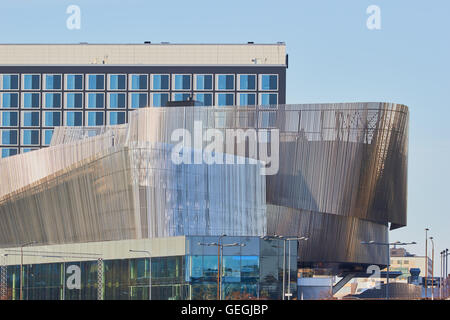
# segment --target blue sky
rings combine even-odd
[[[303,1],[229,0],[225,1],[205,0],[176,1],[108,0],[65,1],[61,0],[2,0],[0,6],[0,43],[76,43],[82,41],[96,43],[141,43],[146,40],[154,42],[168,41],[174,43],[243,43],[250,41],[261,43],[286,42],[289,55],[289,68],[287,72],[287,103],[378,101],[394,102],[408,105],[410,110],[409,176],[408,227],[391,232],[391,240],[415,241],[419,244],[409,248],[412,253],[424,254],[424,227],[429,226],[436,241],[436,259],[441,250],[450,246],[450,217],[449,190],[450,136],[449,131],[450,109],[450,18],[450,0],[421,1],[413,0],[317,0]],[[71,3],[81,7],[81,30],[66,29],[66,9]],[[381,30],[368,30],[366,8],[370,5],[378,5],[381,10]]]

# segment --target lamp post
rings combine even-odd
[[[441,251],[440,254],[440,273],[439,290],[439,296],[441,300],[443,296],[442,292],[443,280],[443,252],[445,251]]]
[[[145,253],[148,255],[149,259],[149,295],[149,300],[151,300],[151,296],[152,282],[152,272],[151,259],[151,255],[150,251],[146,250],[136,250],[130,249],[129,252],[138,253]]]
[[[217,246],[218,250],[218,269],[217,274],[218,272],[217,279],[217,298],[218,300],[222,300],[222,275],[221,275],[223,271],[223,249],[224,247],[245,246],[245,244],[241,243],[222,244],[221,239],[227,235],[224,234],[220,236],[219,237],[218,241],[219,242],[205,243],[198,242],[198,245],[207,246]]]
[[[36,241],[32,241],[30,242],[24,243],[20,246],[21,252],[21,257],[20,274],[20,290],[19,299],[22,300],[23,300],[23,248],[25,247],[33,244],[37,242]]]
[[[425,228],[425,284],[424,282],[425,288],[425,298],[428,298],[428,288],[427,284],[428,276],[428,254],[427,250],[428,238],[427,234],[429,230],[429,228]]]
[[[400,246],[416,244],[416,242],[409,242],[411,243],[402,242],[398,241],[393,243],[385,242],[387,243],[380,242],[376,242],[372,240],[370,241],[361,241],[361,244],[370,245],[379,245],[386,246],[387,248],[387,271],[386,290],[386,299],[389,300],[389,280],[390,274],[389,276],[390,268],[390,246],[392,245],[396,245]]]
[[[432,245],[432,289],[431,287],[432,291],[432,300],[434,300],[434,242],[433,237],[429,237],[430,241],[431,239]]]
[[[445,280],[445,294],[444,292],[445,298],[447,298],[448,292],[448,247],[445,251],[445,269],[444,267],[445,272],[444,276]]]
[[[288,261],[289,266],[288,283],[289,283],[288,294],[288,300],[290,300],[291,293],[290,290],[290,241],[295,240],[299,241],[300,240],[308,241],[308,237],[303,237],[305,236],[299,237],[287,238],[283,236],[279,235],[269,235],[261,237],[264,240],[283,240],[283,275],[282,296],[282,300],[285,300],[286,292],[285,294],[285,290],[286,284],[285,286],[286,262],[286,241],[289,241],[289,248],[288,246],[289,253],[288,257],[289,263]]]

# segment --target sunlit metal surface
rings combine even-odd
[[[387,258],[383,250],[374,246],[362,248],[361,240],[385,241],[389,222],[391,229],[406,226],[408,111],[407,106],[385,103],[346,103],[341,104],[285,105],[238,108],[204,107],[146,108],[130,114],[128,125],[98,128],[57,128],[49,148],[0,160],[0,245],[7,246],[30,240],[48,243],[107,240],[192,234],[218,235],[224,233],[231,235],[256,235],[271,234],[309,236],[310,240],[300,243],[299,259],[304,262],[384,264]],[[218,165],[192,164],[174,165],[169,158],[174,142],[171,138],[174,130],[183,128],[193,132],[199,120],[203,131],[213,128],[223,132],[229,129],[279,130],[279,159],[278,174],[265,176],[258,174],[260,163],[247,163],[243,165]],[[246,150],[233,149],[234,156],[249,157]],[[201,140],[200,145],[204,149],[209,143]]]

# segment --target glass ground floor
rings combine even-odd
[[[129,258],[109,260],[97,259],[88,259],[84,261],[56,261],[52,263],[26,264],[26,255],[23,265],[10,265],[2,267],[2,298],[10,300],[38,300],[146,300],[150,298],[156,300],[191,300],[218,299],[219,295],[224,299],[281,299],[285,282],[285,293],[292,292],[292,297],[296,297],[297,267],[297,244],[294,240],[288,245],[282,240],[264,240],[257,237],[228,237],[220,239],[220,248],[218,237],[186,237],[185,254],[176,256]]]

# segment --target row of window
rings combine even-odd
[[[40,142],[40,129],[22,129],[21,132],[21,145],[39,146]],[[0,130],[0,140],[2,145],[7,146],[14,146],[18,145],[18,130],[2,129],[4,130]],[[49,146],[53,133],[53,129],[42,130],[42,145]]]
[[[127,85],[130,90],[148,90],[149,86],[153,90],[170,90],[169,86],[170,82],[170,74],[151,74],[151,84],[149,85],[149,74],[108,74],[108,90],[127,90]],[[192,74],[172,74],[172,90],[192,90]],[[235,90],[235,74],[215,74],[215,90]],[[237,90],[256,90],[257,86],[257,74],[237,74]],[[62,74],[42,74],[43,90],[61,90],[63,86],[62,81]],[[41,74],[22,74],[21,90],[41,90]],[[258,86],[259,90],[278,90],[278,74],[261,74],[259,77]],[[193,84],[194,90],[213,90],[213,74],[195,74]],[[105,74],[86,74],[86,90],[105,90]],[[65,79],[64,90],[82,90],[83,86],[84,74],[64,74]],[[19,74],[0,74],[0,87],[4,90],[19,90]]]
[[[71,109],[83,108],[83,102],[87,108],[102,109],[106,107],[111,109],[122,108],[126,108],[126,100],[128,95],[129,108],[140,108],[148,106],[160,107],[165,105],[169,101],[170,93],[150,93],[150,101],[148,100],[149,94],[140,92],[124,93],[107,93],[105,102],[105,93],[100,93],[87,93],[83,100],[83,93],[64,93],[64,108]],[[236,104],[242,106],[253,105],[257,104],[257,93],[238,93],[236,103],[235,102],[235,93],[215,93],[215,105],[222,106],[231,106]],[[22,92],[21,108],[41,108],[41,94],[32,92]],[[0,93],[0,108],[9,109],[19,107],[19,93]],[[63,104],[62,99],[62,93],[44,93],[42,104],[44,108],[61,108]],[[274,104],[278,103],[278,93],[259,93],[259,104],[263,105]],[[193,99],[202,103],[203,106],[213,106],[213,93],[194,93]],[[172,93],[172,101],[186,101],[191,97],[191,93],[187,92]]]

